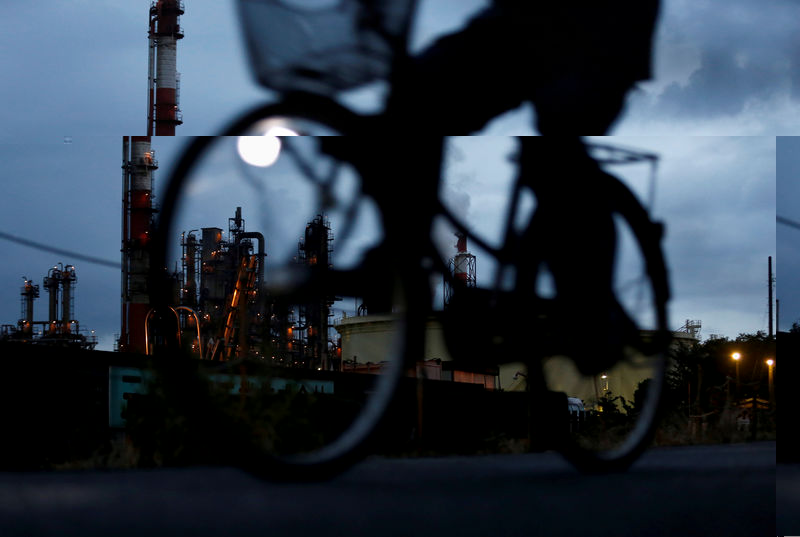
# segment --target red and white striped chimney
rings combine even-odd
[[[468,286],[474,279],[473,269],[474,263],[474,256],[470,254],[467,249],[467,238],[464,233],[456,232],[457,241],[456,245],[457,253],[453,261],[453,273],[455,281]]]
[[[149,74],[148,135],[165,136],[175,136],[175,126],[183,123],[179,106],[179,77],[176,60],[177,41],[184,37],[178,18],[184,13],[183,1],[177,0],[159,0],[151,4],[149,27]]]
[[[151,137],[136,136],[123,138],[123,209],[122,234],[122,324],[118,350],[125,352],[146,353],[145,340],[145,320],[150,307],[149,292],[147,283],[150,265],[149,246],[153,215],[156,211],[152,201],[153,173],[158,167],[151,145]]]

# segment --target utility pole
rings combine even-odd
[[[760,386],[760,375],[758,376],[759,380],[753,383],[753,390],[751,412],[752,413],[751,420],[751,441],[755,441],[757,437],[758,419],[758,409],[757,405],[758,397],[757,397]]]
[[[768,334],[770,338],[773,336],[773,286],[772,263],[772,258],[770,255],[768,258],[768,291],[769,313]]]

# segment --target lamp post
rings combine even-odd
[[[739,396],[740,383],[739,368],[739,362],[741,358],[741,354],[738,352],[734,352],[731,356],[735,362],[736,383],[736,387],[735,396],[738,402]]]
[[[773,376],[775,361],[772,359],[767,359],[766,362],[768,366],[768,380],[769,396],[769,400],[770,408],[774,407],[774,391]]]

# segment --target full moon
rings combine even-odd
[[[278,158],[281,148],[281,143],[279,137],[272,135],[267,135],[263,136],[239,136],[237,143],[237,148],[240,158],[249,165],[260,167],[268,167],[275,163]]]

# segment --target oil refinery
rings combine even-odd
[[[351,290],[346,300],[356,299],[352,316],[342,307],[343,299],[328,289],[290,296],[272,294],[267,283],[275,275],[270,264],[270,226],[252,229],[259,216],[242,212],[246,201],[218,202],[229,218],[216,221],[190,211],[193,221],[170,238],[175,256],[163,267],[152,267],[154,236],[160,208],[155,199],[155,175],[160,166],[157,156],[158,136],[175,136],[176,127],[184,123],[179,101],[180,76],[177,70],[177,44],[185,36],[179,19],[186,11],[180,0],[159,0],[149,5],[147,125],[144,135],[122,137],[121,163],[119,332],[113,353],[94,350],[98,341],[93,332],[82,331],[75,310],[78,276],[74,264],[58,263],[48,270],[40,285],[26,277],[20,292],[21,314],[16,324],[2,324],[0,340],[7,354],[27,376],[30,364],[47,363],[51,371],[48,398],[70,402],[63,407],[64,421],[79,414],[99,437],[124,430],[126,405],[144,393],[148,368],[161,359],[164,340],[175,341],[190,363],[213,362],[214,367],[236,360],[271,367],[272,392],[291,392],[291,381],[346,400],[354,408],[373,392],[381,373],[393,368],[386,363],[403,356],[402,327],[388,297],[357,297],[364,289]],[[437,408],[446,409],[456,399],[474,402],[476,390],[493,397],[500,392],[527,391],[525,364],[499,356],[498,345],[475,360],[456,360],[450,352],[463,355],[445,336],[445,315],[460,311],[473,315],[471,308],[462,308],[453,297],[459,288],[477,288],[477,258],[469,251],[466,234],[458,232],[446,272],[441,309],[425,320],[424,350],[412,357],[416,364],[403,363],[405,376],[438,385],[429,392],[444,394]],[[295,229],[306,223],[301,236],[291,239],[294,267],[305,273],[334,267],[334,231],[329,217],[322,209],[304,215]],[[616,377],[604,378],[604,390],[632,399],[642,377],[638,372],[621,369]],[[166,309],[156,309],[152,295],[154,273],[167,279]],[[34,307],[42,286],[48,295],[47,319],[37,318]],[[585,400],[597,396],[598,389],[582,391],[565,386],[561,391]],[[441,431],[473,431],[473,422],[440,426]],[[45,446],[43,429],[30,424],[36,446]],[[527,420],[509,411],[507,418],[516,428]],[[406,384],[405,393],[420,397],[417,384]],[[463,346],[473,348],[470,331],[463,330]],[[120,185],[115,166],[109,170],[109,181]],[[565,368],[556,375],[565,378],[575,375]],[[493,415],[483,426],[495,427]],[[98,440],[90,438],[86,444],[92,449]],[[331,406],[326,410],[335,415],[340,407]],[[367,288],[375,282],[357,282]],[[244,395],[246,381],[238,387]]]
[[[48,270],[47,276],[43,280],[43,286],[48,294],[48,320],[35,320],[34,313],[35,299],[40,296],[40,286],[24,277],[24,283],[21,289],[21,315],[16,325],[4,324],[0,328],[0,341],[11,341],[34,344],[92,350],[97,345],[97,339],[93,331],[88,335],[81,333],[79,321],[75,318],[74,307],[75,286],[77,281],[76,268],[72,265],[64,265],[60,263]]]

